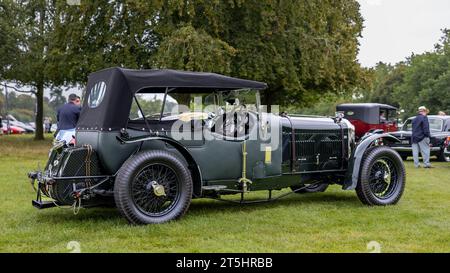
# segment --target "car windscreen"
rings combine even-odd
[[[160,120],[162,111],[162,119],[176,119],[178,115],[189,112],[194,113],[208,113],[221,114],[229,108],[238,105],[245,105],[246,109],[256,111],[256,91],[247,89],[245,90],[223,91],[218,92],[202,93],[195,92],[191,93],[168,93],[164,104],[165,93],[139,93],[135,94],[135,98],[132,103],[129,120],[136,121],[143,120],[143,116],[139,107],[145,115],[146,119],[151,120]]]
[[[433,131],[442,131],[443,121],[444,120],[433,118],[428,118],[429,122],[430,130]],[[414,119],[408,119],[403,126],[403,131],[412,131],[412,120]]]
[[[129,117],[129,120],[136,121],[143,120],[143,116],[139,108],[140,107],[148,120],[159,120],[160,118],[167,119],[176,119],[181,114],[192,112],[215,112],[215,108],[214,105],[219,105],[217,94],[213,93],[169,93],[165,98],[165,93],[137,93],[133,101]]]
[[[134,121],[137,120],[142,120],[143,116],[139,108],[141,108],[147,119],[152,120],[159,120],[161,114],[161,110],[163,110],[163,115],[170,113],[172,110],[179,103],[171,96],[167,94],[165,106],[164,101],[165,93],[139,93],[135,95],[135,100],[133,100],[129,116],[129,119]],[[164,104],[164,110],[162,108]]]

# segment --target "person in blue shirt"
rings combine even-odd
[[[75,130],[80,114],[81,110],[80,103],[80,98],[75,94],[69,94],[69,102],[63,105],[57,109],[57,128],[58,132],[55,138],[59,141],[65,141],[68,145],[72,140],[73,136],[75,136]]]
[[[419,150],[422,156],[425,169],[426,168],[431,168],[430,159],[430,133],[429,122],[427,116],[429,110],[424,106],[419,107],[417,116],[413,119],[412,124],[412,146],[414,162],[415,167],[418,168],[420,167],[419,154]]]

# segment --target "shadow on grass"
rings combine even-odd
[[[54,224],[75,225],[81,224],[82,222],[105,223],[119,222],[122,218],[120,214],[116,208],[99,208],[94,208],[82,209],[76,216],[71,209],[62,209],[54,208],[53,211],[49,211],[46,213],[37,213],[37,219],[39,223]],[[126,223],[125,221],[122,223]]]
[[[238,207],[253,210],[263,207],[295,206],[310,204],[316,204],[321,205],[333,203],[347,203],[345,204],[359,203],[358,199],[354,196],[346,195],[340,195],[333,193],[318,193],[314,194],[301,194],[303,195],[293,194],[280,199],[269,202],[257,203],[241,204],[209,199],[199,199],[199,201],[191,203],[190,209],[203,209],[212,211],[216,209],[228,209],[232,210]],[[245,200],[251,201],[264,199],[264,197],[257,198],[251,197]],[[239,201],[240,199],[238,195],[231,197],[233,201]],[[277,194],[274,194],[272,198],[276,198]],[[210,200],[210,202],[206,202],[205,200]]]
[[[191,217],[210,215],[214,215],[219,213],[227,213],[240,212],[244,211],[249,213],[263,209],[278,208],[293,209],[308,205],[309,206],[339,205],[345,208],[354,208],[363,206],[355,195],[328,193],[317,193],[315,194],[307,194],[301,195],[293,194],[284,198],[275,201],[263,203],[240,204],[208,199],[199,199],[193,200],[187,213]],[[90,222],[98,224],[106,223],[119,225],[128,223],[115,208],[90,208],[83,209],[76,215],[69,209],[62,209],[48,213],[39,213],[37,217],[39,222],[51,224],[59,224],[62,222],[66,225],[76,225],[85,222]],[[231,200],[239,200],[239,196],[233,196]],[[255,196],[248,200],[259,200]],[[277,197],[275,193],[273,197]]]

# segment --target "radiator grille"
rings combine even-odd
[[[295,156],[294,169],[301,171],[316,170],[332,168],[334,169],[339,167],[343,157],[343,150],[342,142],[347,146],[348,141],[346,128],[343,133],[339,130],[304,130],[300,129],[294,131],[295,146]],[[292,160],[290,148],[292,143],[292,131],[287,127],[283,132],[283,141],[287,141],[289,145],[283,145],[284,149],[283,160],[286,168]]]
[[[295,130],[296,153],[297,157],[306,156],[315,156],[319,154],[322,156],[330,155],[331,156],[340,156],[342,153],[342,149],[341,144],[342,140],[341,131],[331,130],[304,131],[300,130]]]
[[[311,140],[297,140],[295,141],[296,155],[299,156],[308,156],[315,155],[315,141]]]
[[[322,140],[320,145],[319,148],[319,153],[322,155],[341,156],[342,154],[342,144],[341,140]]]

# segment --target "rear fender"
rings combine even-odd
[[[192,178],[194,185],[194,197],[201,197],[202,193],[202,178],[200,169],[198,165],[189,151],[179,142],[171,138],[164,136],[154,136],[131,138],[124,138],[118,136],[117,139],[121,144],[127,144],[145,142],[155,140],[162,141],[174,147],[184,157],[187,162],[189,166],[188,166],[191,172]]]
[[[343,187],[344,190],[352,190],[356,188],[358,182],[360,171],[361,164],[363,159],[363,157],[368,148],[370,148],[374,141],[378,139],[383,139],[384,144],[391,143],[400,142],[400,140],[393,136],[389,134],[385,133],[386,134],[375,134],[368,137],[358,144],[356,148],[353,152],[349,163],[349,167],[346,174],[346,178]]]

